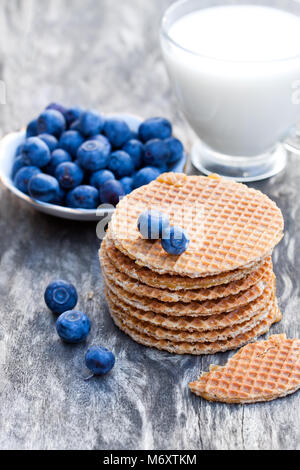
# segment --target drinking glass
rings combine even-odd
[[[300,123],[300,55],[287,54],[279,59],[235,60],[201,54],[185,48],[168,34],[172,25],[183,16],[208,7],[232,5],[251,5],[271,7],[300,16],[300,4],[295,0],[275,0],[272,4],[267,0],[184,0],[172,4],[163,17],[160,36],[162,52],[173,89],[177,97],[180,108],[194,132],[195,138],[191,153],[192,163],[205,174],[217,173],[223,176],[241,181],[255,181],[275,175],[285,167],[287,159],[287,148],[283,143],[295,133],[296,123]]]

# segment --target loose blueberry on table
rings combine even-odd
[[[12,178],[17,189],[37,200],[46,203],[63,205],[75,209],[96,209],[98,205],[108,203],[116,206],[120,199],[134,190],[153,181],[163,172],[171,171],[172,165],[182,158],[184,151],[182,143],[172,136],[172,124],[165,118],[150,118],[142,123],[137,132],[133,132],[124,120],[117,118],[106,118],[95,110],[84,110],[79,107],[66,108],[59,103],[51,103],[39,116],[28,124],[26,131],[26,141],[18,147],[12,169]]]
[[[77,344],[85,341],[90,332],[91,328],[90,321],[86,314],[80,311],[72,310],[77,303],[78,297],[76,289],[73,284],[67,282],[62,280],[57,280],[50,283],[47,287],[45,291],[44,297],[46,304],[52,312],[60,315],[56,323],[56,330],[60,338],[66,343]],[[92,346],[87,351],[85,357],[85,362],[92,375],[84,379],[86,380],[96,375],[103,375],[108,373],[114,366],[115,362],[115,358],[114,354],[104,347],[96,346]]]
[[[103,375],[108,373],[114,367],[115,361],[115,357],[113,353],[107,349],[103,347],[93,346],[88,349],[85,356],[85,360],[87,368],[91,371],[93,375]]]
[[[50,283],[47,287],[45,291],[44,297],[46,304],[51,311],[57,314],[61,314],[66,311],[71,310],[75,307],[77,303],[78,297],[76,289],[73,284],[67,282],[63,280],[57,280]]]
[[[86,314],[79,311],[71,310],[65,312],[60,315],[56,323],[56,329],[59,336],[64,342],[73,344],[77,344],[81,342],[85,341],[90,332],[91,327],[90,322]]]

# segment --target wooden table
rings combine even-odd
[[[224,364],[230,354],[198,357],[173,355],[139,346],[117,329],[110,319],[105,301],[97,253],[100,243],[96,236],[95,224],[83,224],[61,220],[42,215],[30,209],[1,187],[0,194],[0,448],[45,449],[300,449],[300,393],[270,403],[244,406],[231,406],[209,403],[190,394],[186,384],[212,363]],[[128,111],[146,116],[165,115],[173,119],[179,131],[185,136],[186,127],[179,116],[160,54],[157,33],[161,13],[170,2],[159,0],[93,1],[69,0],[33,1],[2,0],[0,7],[0,77],[6,83],[7,105],[0,105],[1,134],[21,127],[51,100],[96,107],[106,112]],[[254,184],[277,202],[283,212],[286,226],[284,239],[274,253],[279,302],[284,315],[282,322],[271,329],[272,333],[285,332],[289,337],[300,336],[299,316],[300,312],[300,172],[299,157],[291,155],[285,172],[269,180]],[[106,377],[85,382],[84,354],[88,345],[68,346],[59,341],[55,331],[55,318],[45,307],[43,296],[46,285],[55,278],[65,278],[76,284],[79,295],[79,308],[87,312],[93,322],[88,344],[104,344],[115,352],[117,361],[113,372]]]

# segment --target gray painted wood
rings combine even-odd
[[[114,327],[107,311],[97,254],[99,245],[94,224],[73,223],[42,215],[28,208],[1,187],[0,196],[0,448],[45,449],[300,449],[300,394],[265,404],[238,406],[212,404],[191,395],[186,385],[211,363],[224,364],[230,354],[206,357],[174,356],[139,346]],[[177,124],[177,131],[187,139],[186,128],[178,113],[160,54],[157,34],[160,15],[169,2],[160,0],[94,0],[39,0],[2,0],[0,7],[0,79],[4,79],[7,90],[7,104],[0,106],[0,126],[2,134],[20,127],[50,101],[56,100],[71,104],[77,103],[98,108],[106,112],[128,111],[146,116],[167,115]],[[284,316],[281,323],[272,328],[272,333],[286,332],[290,337],[299,336],[300,212],[299,192],[300,184],[299,156],[290,156],[287,170],[279,176],[255,185],[274,199],[283,211],[286,224],[286,236],[274,253],[279,300]],[[80,298],[78,307],[87,312],[94,324],[88,344],[103,344],[115,352],[117,360],[114,370],[107,377],[84,382],[84,355],[87,345],[69,346],[62,344],[55,333],[55,318],[44,306],[43,291],[48,282],[57,277],[68,279],[77,286]],[[95,293],[92,300],[88,300],[91,290]]]

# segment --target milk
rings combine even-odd
[[[254,5],[234,5],[207,8],[198,10],[181,17],[171,24],[168,31],[169,40],[162,36],[162,47],[168,70],[183,112],[194,130],[203,142],[217,152],[233,156],[256,156],[266,152],[287,135],[290,129],[300,118],[300,103],[292,98],[300,83],[300,18],[294,14],[273,8]]]

